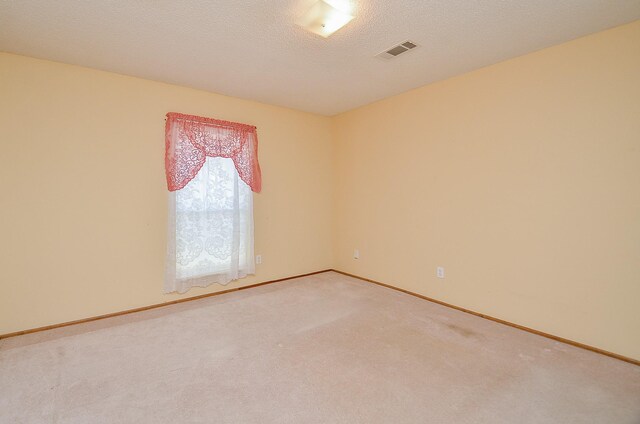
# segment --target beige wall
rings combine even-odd
[[[0,191],[2,195],[0,214],[0,334],[133,308],[262,281],[325,269],[332,266],[330,226],[331,172],[330,122],[329,118],[185,88],[14,55],[0,54]],[[263,264],[257,266],[257,275],[223,286],[192,290],[183,296],[162,294],[162,286],[166,236],[167,199],[164,175],[164,114],[169,111],[208,116],[258,125],[260,144],[260,160],[263,172],[263,193],[254,196],[256,253],[263,254]]]
[[[640,359],[640,25],[640,21],[437,83],[331,118],[314,115],[165,84],[7,54],[0,54],[0,189],[3,193],[0,211],[0,334],[173,300],[182,296],[161,294],[167,211],[163,164],[163,117],[169,110],[255,124],[258,128],[265,190],[255,197],[256,251],[265,257],[255,276],[224,286],[190,290],[184,297],[332,267],[377,280],[519,324]],[[446,267],[446,279],[435,279],[435,266]],[[361,259],[351,259],[354,248],[360,249]]]
[[[499,318],[635,358],[640,360],[640,20],[632,24],[603,32],[424,87],[338,116],[334,122],[334,171],[337,181],[334,201],[335,263],[338,269],[377,280]],[[446,279],[440,280],[435,277],[436,266],[445,266]],[[360,249],[361,260],[352,259],[354,247]]]

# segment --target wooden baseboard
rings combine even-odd
[[[332,271],[367,282],[405,293],[431,302],[467,313],[489,320],[544,337],[590,351],[640,366],[640,360],[634,359],[581,343],[540,331],[504,320],[480,313],[457,306],[422,295],[403,289],[387,284],[334,269]]]
[[[0,339],[12,337],[64,327],[79,324],[85,323],[108,318],[159,308],[171,305],[200,299],[215,296],[265,285],[318,274],[331,271],[329,268],[325,270],[278,279],[249,285],[201,295],[171,301],[117,312],[72,321],[25,330],[4,334],[0,334]]]
[[[9,333],[0,335],[1,339],[38,332],[109,318],[162,307],[228,293],[257,287],[265,285],[323,273],[331,271],[407,294],[444,306],[515,328],[521,330],[590,351],[640,366],[640,361],[601,349],[540,331],[454,305],[387,284],[334,269],[325,270],[278,279],[201,295],[127,310],[46,326]]]

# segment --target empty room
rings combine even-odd
[[[394,0],[0,0],[0,336],[0,424],[384,423],[397,424],[640,424],[640,0]]]

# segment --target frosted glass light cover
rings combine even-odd
[[[318,0],[296,23],[309,31],[326,38],[344,26],[353,19],[352,15],[342,10],[335,8],[330,4],[323,0]]]

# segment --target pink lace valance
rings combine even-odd
[[[171,112],[166,115],[165,138],[166,146],[165,163],[167,183],[169,191],[175,191],[184,187],[193,179],[204,164],[207,156],[231,158],[240,177],[254,192],[261,192],[261,172],[258,160],[258,144],[256,127],[249,125]]]

